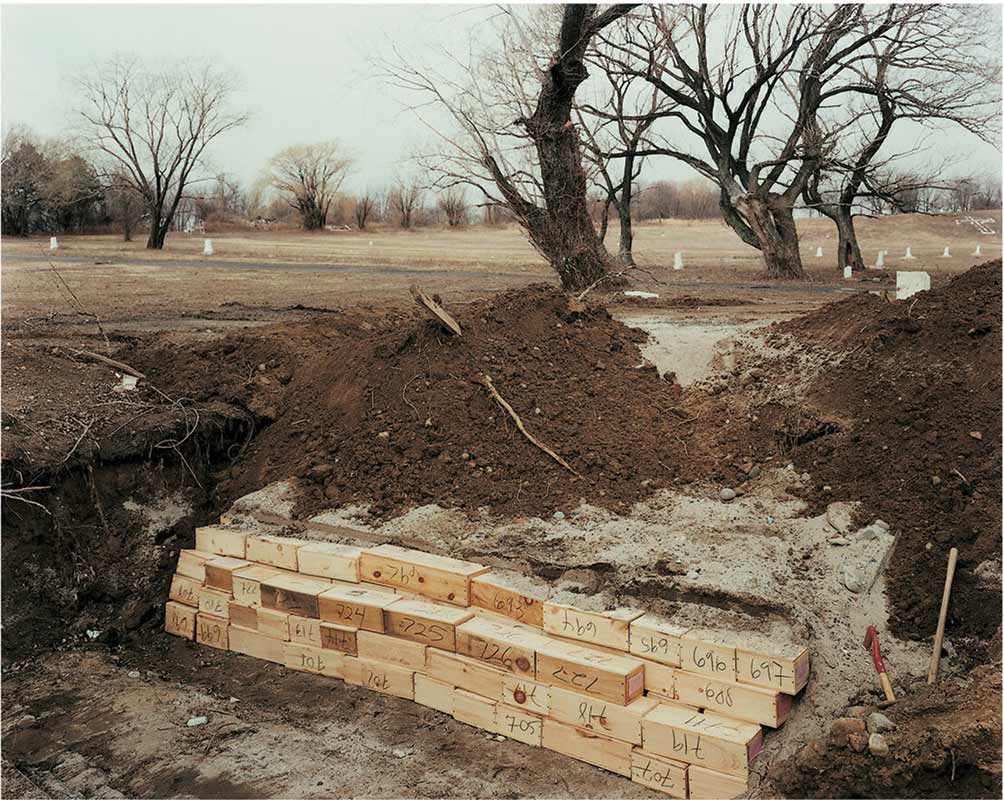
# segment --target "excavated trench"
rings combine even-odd
[[[113,454],[80,448],[72,463],[34,475],[33,485],[48,487],[30,494],[32,504],[5,498],[2,508],[3,654],[5,664],[35,655],[59,644],[86,641],[115,644],[147,625],[158,623],[179,549],[191,546],[193,528],[217,517],[220,511],[214,486],[227,475],[235,452],[247,445],[253,430],[246,414],[216,411],[204,413],[197,430],[178,448],[151,448],[151,437],[139,437],[117,445]],[[187,432],[182,420],[173,428],[157,428],[159,440],[180,440]],[[4,476],[26,474],[30,465],[14,461],[3,464]]]

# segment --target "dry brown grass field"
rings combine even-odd
[[[3,313],[6,320],[70,312],[62,276],[87,310],[109,317],[143,318],[211,309],[227,304],[280,308],[298,304],[308,306],[380,305],[406,298],[408,286],[416,283],[453,301],[536,281],[554,281],[553,275],[516,226],[504,228],[426,229],[407,231],[392,229],[357,232],[210,232],[216,254],[202,256],[203,238],[172,233],[163,252],[146,250],[141,236],[129,244],[114,236],[61,237],[59,250],[50,257],[47,238],[2,240]],[[844,284],[834,264],[835,230],[829,220],[801,220],[802,251],[808,281],[768,286],[759,253],[743,243],[719,221],[671,221],[637,225],[635,257],[662,285],[641,272],[631,275],[632,284],[666,294],[691,294],[710,299],[734,297],[764,301],[775,295],[820,300]],[[888,250],[886,269],[927,269],[935,283],[1001,253],[1001,213],[996,211],[973,214],[978,219],[992,218],[994,235],[984,235],[963,219],[969,215],[910,215],[858,219],[859,236],[866,259],[872,264],[880,249]],[[684,253],[685,270],[672,271],[674,252]],[[901,259],[908,245],[917,259]],[[610,230],[608,244],[616,242],[617,228]],[[951,258],[940,257],[946,245],[951,248]],[[823,247],[823,258],[815,257],[816,247]],[[982,255],[972,255],[980,243]]]

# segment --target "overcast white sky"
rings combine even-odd
[[[487,21],[496,10],[491,6],[393,5],[4,5],[2,12],[2,125],[26,124],[42,136],[61,136],[73,122],[72,76],[89,63],[119,50],[157,59],[181,55],[208,56],[239,73],[242,88],[236,102],[251,107],[255,116],[245,128],[227,135],[212,152],[213,168],[234,174],[246,183],[256,179],[270,155],[288,145],[337,138],[352,150],[358,162],[347,188],[380,187],[389,182],[414,145],[429,138],[389,88],[372,75],[371,53],[386,53],[391,43],[421,55],[429,66],[443,61],[451,49],[463,50],[470,32],[487,32]],[[945,135],[939,147],[966,156],[969,168],[960,171],[999,170],[1000,156],[994,148],[957,133]],[[643,178],[691,176],[683,166],[662,158]]]

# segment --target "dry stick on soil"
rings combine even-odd
[[[603,275],[587,287],[577,296],[577,300],[582,301],[586,295],[602,282],[618,278],[632,271],[639,271],[647,275],[654,283],[662,285],[664,282],[655,277],[652,272],[637,265],[632,265],[616,273]]]
[[[18,492],[30,491],[50,488],[48,487],[28,487],[21,489],[4,489],[0,490],[0,497],[6,500],[16,500],[41,509],[48,515],[51,516],[51,513],[45,505],[22,496]]]
[[[124,363],[89,351],[73,350],[74,354],[98,361],[139,379],[146,379],[145,374]]]
[[[60,463],[66,463],[76,450],[82,441],[87,435],[94,423],[94,419],[92,419],[86,423],[83,430],[74,443],[71,449],[63,458]]]
[[[411,293],[417,303],[425,308],[434,315],[439,322],[449,331],[457,336],[461,336],[462,332],[460,326],[442,306],[429,296],[417,286],[413,285],[410,288]]]
[[[109,354],[112,350],[109,339],[101,324],[100,319],[96,313],[90,312],[85,309],[76,294],[66,281],[52,262],[48,261],[49,268],[55,275],[60,283],[65,289],[71,299],[68,302],[77,314],[92,318],[95,322],[105,342]]]
[[[481,381],[489,390],[495,399],[513,419],[520,432],[533,444],[578,478],[582,476],[554,451],[542,443],[527,431],[521,419],[512,407],[497,391],[488,375],[484,374]]]

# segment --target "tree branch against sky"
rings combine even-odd
[[[148,210],[150,229],[147,248],[161,249],[185,191],[204,159],[207,147],[220,136],[244,124],[248,118],[248,112],[232,110],[228,107],[235,89],[234,75],[207,64],[191,61],[175,62],[156,69],[148,68],[136,57],[117,56],[88,70],[78,78],[78,114],[83,123],[83,137],[104,164],[108,174],[117,171],[127,178],[143,198]]]
[[[959,129],[1000,148],[1000,63],[991,56],[994,42],[993,13],[989,7],[934,5],[915,7],[914,13],[904,14],[886,35],[870,42],[869,50],[853,66],[858,84],[841,93],[824,92],[819,119],[834,147],[827,160],[818,162],[804,190],[805,203],[834,221],[838,230],[837,267],[865,268],[854,228],[854,209],[858,199],[874,199],[899,207],[899,195],[912,196],[921,188],[945,188],[948,165],[943,157],[937,168],[920,169],[918,156],[929,150],[930,133],[935,130]],[[886,145],[894,126],[912,127],[917,141],[912,147],[893,149]],[[906,161],[915,164],[906,175],[901,170]],[[835,114],[827,108],[833,102],[841,109]]]
[[[430,125],[443,147],[421,161],[438,174],[438,188],[464,183],[478,189],[489,203],[504,204],[526,231],[529,239],[557,273],[565,289],[582,289],[606,275],[609,258],[590,219],[578,132],[571,119],[575,92],[588,75],[584,59],[592,37],[628,13],[632,6],[569,5],[535,10],[509,10],[496,19],[492,46],[469,54],[453,78],[400,57],[382,67],[389,81],[419,96],[413,107],[429,103],[450,113],[457,129],[453,131]],[[532,35],[533,25],[542,26],[547,33]],[[548,43],[546,53],[536,50],[540,41]]]

